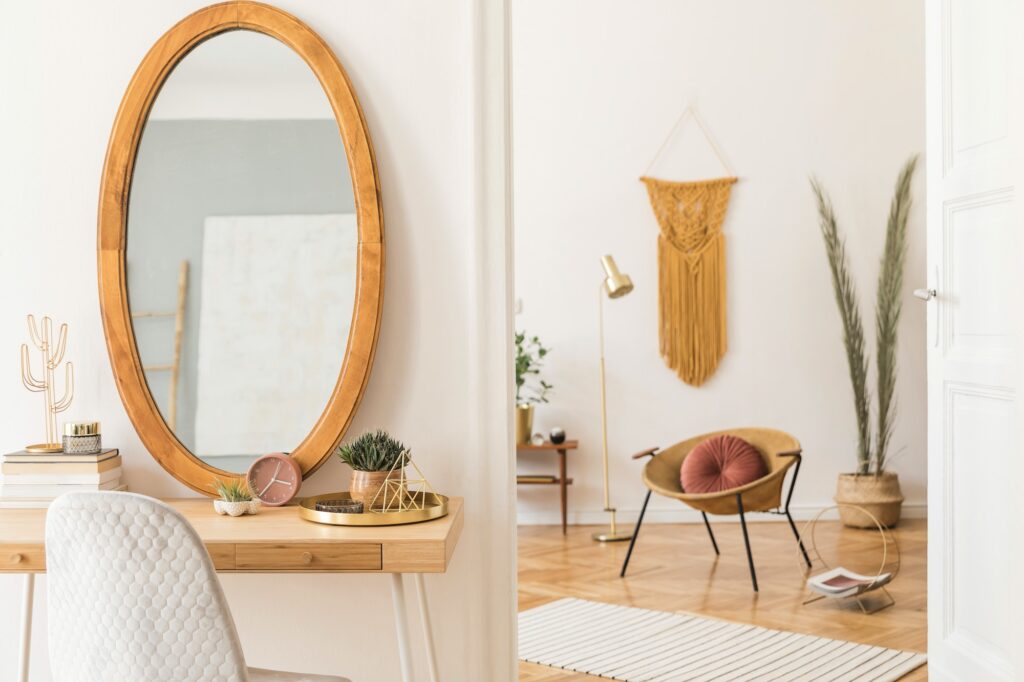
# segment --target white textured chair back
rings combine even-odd
[[[47,572],[48,634],[52,675],[55,682],[247,682],[249,678],[235,627],[211,562],[196,532],[178,512],[153,498],[122,492],[90,492],[65,494],[52,503],[46,517],[45,541]]]

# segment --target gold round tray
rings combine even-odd
[[[300,503],[299,513],[302,518],[313,522],[332,525],[357,526],[383,526],[416,523],[443,517],[448,513],[448,497],[439,494],[425,493],[425,508],[390,512],[336,513],[315,510],[318,501],[351,499],[349,492],[336,492],[304,498]]]

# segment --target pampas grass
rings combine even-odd
[[[857,473],[879,475],[884,472],[896,417],[895,389],[897,370],[896,358],[898,325],[902,309],[901,294],[907,247],[907,222],[912,201],[910,185],[919,158],[915,155],[906,162],[898,177],[886,227],[886,239],[881,261],[875,311],[877,379],[876,383],[878,428],[874,445],[871,441],[870,393],[867,387],[868,367],[863,326],[856,288],[851,274],[844,240],[840,234],[832,202],[819,182],[812,178],[811,185],[818,204],[819,223],[831,272],[833,289],[843,328],[843,338],[853,393],[858,435]]]
[[[866,474],[870,471],[871,457],[870,414],[870,395],[867,387],[868,367],[862,319],[859,310],[857,291],[851,274],[844,241],[839,232],[832,202],[819,182],[812,178],[811,185],[818,203],[819,223],[831,272],[833,289],[843,328],[843,339],[853,391],[855,413],[857,420],[858,444],[857,453],[858,473]]]
[[[903,278],[907,247],[907,221],[912,202],[910,185],[918,160],[916,154],[906,162],[898,178],[888,217],[885,245],[881,261],[875,311],[876,325],[876,348],[878,419],[875,449],[874,473],[879,476],[884,470],[896,416],[895,392],[897,368],[897,335],[902,306],[900,295],[903,285]]]

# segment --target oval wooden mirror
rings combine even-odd
[[[122,401],[144,445],[166,470],[194,490],[212,496],[214,479],[238,478],[255,457],[274,451],[289,451],[307,477],[335,450],[358,407],[373,360],[381,314],[384,254],[380,192],[370,139],[355,93],[335,55],[320,37],[295,17],[267,5],[239,0],[204,8],[175,25],[149,50],[127,88],[113,127],[102,178],[98,233],[98,266],[101,309],[109,355]]]

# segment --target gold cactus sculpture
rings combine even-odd
[[[42,318],[41,325],[37,327],[36,321],[33,315],[28,315],[27,320],[32,343],[41,352],[43,367],[42,379],[36,379],[33,374],[30,361],[28,344],[21,344],[21,372],[23,384],[29,391],[44,393],[45,403],[45,419],[46,439],[44,443],[26,446],[26,450],[37,452],[60,452],[63,448],[58,438],[57,425],[57,414],[66,410],[72,402],[74,390],[74,376],[73,365],[69,360],[65,365],[65,378],[63,396],[58,401],[54,385],[54,374],[63,359],[67,344],[68,328],[66,323],[60,326],[56,346],[52,340],[52,321],[47,315]]]

